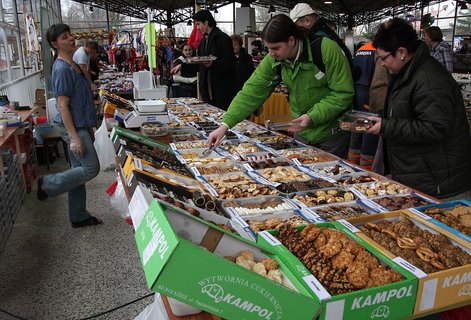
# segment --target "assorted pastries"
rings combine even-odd
[[[286,219],[280,218],[271,218],[264,220],[248,220],[246,221],[249,226],[253,231],[257,233],[266,230],[276,229],[280,228],[283,224],[287,224],[294,227],[307,224],[307,222],[299,215],[294,214]]]
[[[451,227],[468,236],[471,236],[471,207],[466,206],[462,205],[457,205],[452,208],[435,208],[437,207],[427,208],[424,213],[445,224]]]
[[[329,190],[320,190],[313,192],[309,192],[301,194],[297,194],[293,196],[293,200],[294,199],[301,202],[305,205],[309,207],[327,204],[331,203],[340,202],[351,201],[355,199],[355,197],[353,193],[339,189],[331,189]]]

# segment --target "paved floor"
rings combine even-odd
[[[104,220],[103,225],[78,229],[73,229],[68,221],[66,193],[41,203],[36,199],[35,188],[26,198],[4,252],[0,257],[0,309],[8,312],[22,319],[46,320],[61,319],[83,319],[114,308],[149,294],[134,240],[133,228],[125,223],[111,204],[105,190],[115,179],[116,174],[111,171],[101,173],[87,185],[88,203],[87,207],[90,212]],[[149,304],[153,302],[153,297],[149,297],[131,305],[95,319],[133,319]],[[49,172],[63,171],[65,161],[58,158]],[[0,312],[0,320],[19,319]],[[40,173],[45,174],[45,168],[41,168]]]

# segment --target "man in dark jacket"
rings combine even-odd
[[[203,63],[200,68],[200,80],[199,84],[200,92],[204,101],[222,109],[226,110],[235,95],[234,78],[236,77],[235,70],[236,61],[233,51],[231,38],[217,27],[213,15],[207,10],[203,10],[196,13],[193,17],[197,24],[198,29],[204,35],[198,47],[198,56],[215,56],[216,60]]]
[[[369,117],[375,124],[367,133],[382,134],[385,145],[385,164],[390,170],[393,179],[411,187],[438,198],[448,198],[463,193],[471,188],[471,139],[461,91],[458,85],[446,68],[430,55],[427,46],[417,38],[415,30],[405,21],[396,17],[382,25],[375,37],[373,44],[377,49],[377,53],[383,65],[391,75],[388,90],[388,96],[383,118]]]

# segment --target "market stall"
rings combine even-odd
[[[153,290],[197,308],[225,318],[268,319],[311,319],[317,316],[324,319],[359,318],[398,318],[415,317],[470,304],[468,279],[466,275],[471,271],[471,244],[466,221],[471,214],[469,202],[437,204],[436,200],[399,183],[347,163],[332,155],[245,120],[227,133],[225,142],[209,153],[205,152],[207,135],[219,125],[222,115],[220,110],[192,99],[166,99],[171,121],[167,124],[156,124],[152,130],[140,128],[144,134],[117,127],[111,133],[124,186],[130,197],[130,218],[136,231],[136,240],[148,286]],[[162,139],[174,141],[170,144],[162,143]]]

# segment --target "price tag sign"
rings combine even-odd
[[[196,167],[190,167],[191,170],[195,177],[201,176],[200,172],[199,171]]]
[[[175,143],[171,143],[168,145],[172,148],[171,149],[175,151],[176,149],[177,151],[177,147]]]
[[[228,213],[229,214],[231,218],[236,219],[234,218],[239,217],[239,215],[236,209],[232,207],[227,207],[225,208]]]
[[[304,165],[297,159],[299,158],[295,158],[291,160],[293,161],[292,162],[299,167],[300,167]]]
[[[127,145],[126,141],[122,139],[119,139],[121,145]]]
[[[268,232],[266,231],[261,231],[263,232],[259,232],[258,235],[265,239],[268,243],[274,247],[277,246],[282,245],[282,243],[272,235]]]
[[[416,267],[401,257],[397,257],[393,259],[392,260],[408,271],[412,273],[418,278],[423,278],[427,277],[427,274],[420,269]]]
[[[356,189],[352,187],[347,189],[359,198],[362,199],[367,199],[367,197],[361,193],[361,192]]]
[[[316,278],[312,275],[307,275],[309,276],[304,276],[302,279],[316,295],[321,301],[326,300],[331,298],[331,296],[327,291]]]
[[[317,214],[315,212],[308,208],[304,208],[300,210],[301,214],[309,220],[310,222],[315,223],[325,222],[326,220]]]
[[[244,228],[249,228],[248,224],[239,216],[236,216],[231,219],[235,220],[238,223]]]
[[[336,221],[338,222],[348,229],[350,231],[353,233],[356,233],[361,232],[360,230],[350,223],[344,219],[341,219]]]
[[[254,171],[254,170],[248,163],[244,163],[243,166],[247,171]]]
[[[425,220],[429,220],[433,218],[429,216],[422,212],[418,210],[413,208],[408,208],[410,209],[406,209],[411,212],[417,216]]]
[[[141,170],[143,170],[142,162],[140,158],[134,158],[134,162],[136,169]]]

